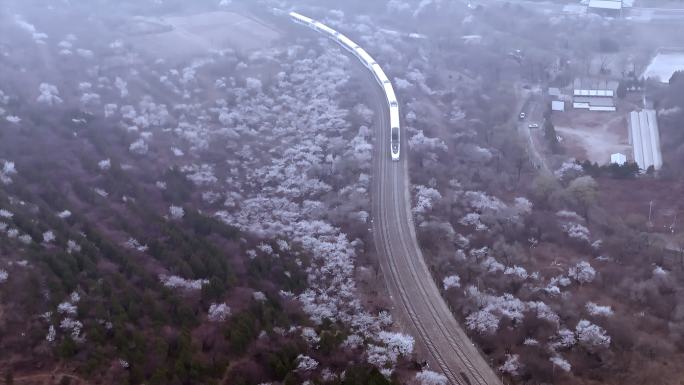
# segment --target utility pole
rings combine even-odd
[[[649,203],[649,214],[648,218],[647,227],[649,227],[649,228],[653,226],[652,219],[652,215],[653,201],[652,199]]]

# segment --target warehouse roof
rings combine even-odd
[[[622,0],[589,0],[589,8],[594,8],[612,10],[618,10],[622,9]]]
[[[661,168],[663,163],[660,143],[659,132],[655,110],[644,110],[639,112],[633,110],[630,114],[630,136],[633,147],[635,160],[641,169],[647,170],[651,165],[657,170]]]
[[[608,97],[613,97],[615,93],[611,90],[607,90],[585,89],[574,89],[573,91],[573,95],[576,96],[585,96]]]
[[[586,103],[593,106],[611,107],[615,105],[613,98],[607,97],[593,97],[581,96],[577,96],[573,98],[573,102],[578,103]]]

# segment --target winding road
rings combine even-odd
[[[402,155],[400,161],[391,161],[389,148],[390,138],[389,111],[384,95],[378,87],[374,87],[377,93],[373,106],[376,113],[375,140],[373,157],[372,210],[374,238],[386,284],[395,306],[392,312],[416,339],[420,350],[426,354],[431,369],[442,372],[452,385],[493,385],[501,382],[465,333],[449,309],[432,277],[418,244],[411,212],[410,184],[408,172],[406,135],[402,135]],[[369,82],[376,83],[369,72]]]

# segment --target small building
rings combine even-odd
[[[561,95],[562,94],[560,89],[556,87],[551,87],[549,88],[548,89],[548,95],[552,97],[559,98]]]
[[[610,97],[599,97],[581,96],[573,97],[573,108],[578,109],[585,109],[591,111],[597,111],[612,112],[616,111],[616,107],[614,103],[614,99]]]
[[[656,170],[660,169],[663,163],[660,142],[656,111],[648,109],[640,111],[631,111],[629,119],[629,139],[633,147],[634,159],[641,170],[648,170],[651,166]]]
[[[623,4],[622,0],[590,0],[587,7],[588,11],[599,14],[605,16],[618,17],[622,14]]]
[[[565,102],[563,101],[557,100],[553,100],[551,103],[552,111],[565,111]]]
[[[613,153],[615,154],[611,154],[611,158],[610,163],[612,164],[616,164],[620,166],[624,165],[626,162],[626,157],[624,154],[618,153]]]
[[[578,109],[585,109],[591,111],[616,111],[615,100],[616,91],[618,83],[617,82],[604,79],[575,79],[573,86],[573,91],[572,96],[573,100],[573,108]]]

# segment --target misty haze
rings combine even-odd
[[[684,378],[684,0],[0,0],[0,385],[682,385]]]

